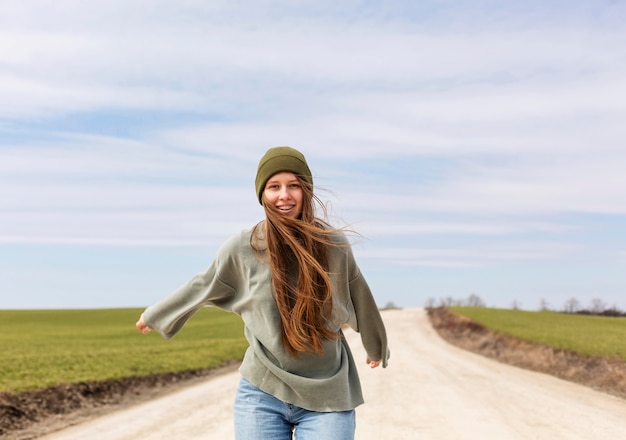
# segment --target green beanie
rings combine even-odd
[[[312,174],[302,153],[290,147],[284,146],[278,147],[270,148],[261,159],[259,163],[255,183],[257,196],[260,203],[262,203],[262,194],[265,188],[267,181],[274,175],[280,172],[291,172],[300,177],[313,188],[313,181]]]

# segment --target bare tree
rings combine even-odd
[[[607,309],[607,305],[605,302],[598,298],[594,298],[591,302],[589,309],[592,314],[600,314],[606,310]]]
[[[425,304],[425,307],[428,308],[434,308],[436,303],[435,299],[431,297],[432,298],[428,298]]]
[[[580,302],[575,298],[569,298],[565,303],[564,307],[564,311],[567,313],[576,313],[580,308]]]
[[[442,298],[440,300],[440,305],[442,306],[449,307],[454,306],[456,301],[450,296],[446,296],[448,297]]]
[[[512,302],[511,309],[515,310],[519,310],[521,307],[521,303],[517,300],[515,300]]]
[[[546,299],[541,299],[540,304],[540,311],[545,311],[549,310],[549,304]]]
[[[477,295],[472,293],[467,299],[467,305],[471,307],[485,307],[485,304],[483,300]]]
[[[609,307],[604,310],[603,315],[610,316],[619,316],[626,317],[626,312],[622,312],[617,306],[618,305],[614,305],[610,307]]]

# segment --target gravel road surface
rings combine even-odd
[[[383,314],[388,330],[392,354],[388,369],[369,369],[365,364],[365,356],[358,335],[352,332],[346,334],[360,369],[366,403],[357,409],[357,440],[429,439],[506,440],[529,439],[536,440],[613,439],[626,438],[626,401],[577,385],[548,376],[508,366],[456,348],[441,340],[431,327],[424,310],[420,309],[387,310]],[[199,385],[180,390],[156,400],[112,413],[41,438],[45,440],[79,440],[89,439],[108,440],[207,439],[224,440],[233,438],[232,405],[239,375],[235,372],[207,380]]]

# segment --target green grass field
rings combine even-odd
[[[155,332],[143,335],[136,330],[134,325],[143,309],[54,310],[14,311],[0,311],[0,391],[15,392],[32,389],[38,389],[57,384],[100,380],[215,367],[227,361],[242,359],[247,343],[243,335],[243,324],[238,316],[212,308],[205,308],[196,314],[176,337],[168,342]]]
[[[604,317],[557,313],[547,311],[541,312],[473,307],[450,307],[451,311],[465,316],[498,332],[516,337],[528,341],[549,345],[557,348],[576,352],[585,355],[619,357],[626,360],[626,318]]]

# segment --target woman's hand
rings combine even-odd
[[[375,368],[379,366],[382,362],[382,360],[374,361],[373,361],[368,358],[367,358],[366,362],[369,366],[370,364],[370,368]]]
[[[142,314],[136,324],[136,327],[141,333],[146,334],[151,331],[151,328],[147,326],[147,325],[144,321],[143,314]]]

